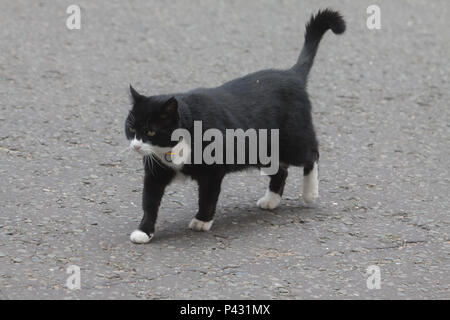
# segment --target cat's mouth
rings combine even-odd
[[[175,155],[176,154],[171,151],[165,151],[167,152],[162,151],[158,152],[150,148],[146,149],[137,149],[133,148],[136,153],[143,156],[156,156],[162,158],[163,158],[170,162],[170,161],[166,159],[170,159],[173,156],[171,155]]]
[[[132,150],[141,156],[146,157],[157,158],[171,164],[175,165],[179,165],[186,162],[190,153],[190,147],[182,139],[178,144],[173,147],[162,147],[148,144],[141,141],[142,140],[133,139],[130,143],[130,149]]]
[[[134,139],[130,142],[130,149],[131,149],[137,153],[142,156],[156,156],[159,158],[164,159],[168,157],[170,158],[172,154],[172,149],[169,147],[162,147],[151,145],[147,144],[149,143],[144,143],[140,140]]]

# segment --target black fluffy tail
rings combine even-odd
[[[345,22],[342,16],[336,11],[330,9],[320,10],[314,17],[314,14],[306,25],[305,40],[302,50],[297,62],[292,69],[296,70],[299,73],[306,79],[312,66],[321,39],[327,30],[330,29],[336,34],[342,34],[346,28]]]

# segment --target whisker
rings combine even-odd
[[[147,166],[149,169],[152,175],[155,175],[153,161],[151,155],[147,155],[149,156],[145,156],[144,158],[146,162]]]
[[[122,154],[128,151],[128,152],[132,150],[131,149],[130,147],[127,147],[125,148],[121,151],[119,151],[119,154]]]
[[[155,162],[162,168],[164,168],[163,163],[161,161],[156,155],[152,154],[152,157]]]

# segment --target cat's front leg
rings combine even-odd
[[[155,231],[155,225],[160,204],[166,187],[173,178],[173,174],[167,170],[162,171],[154,173],[147,171],[144,178],[143,199],[142,203],[144,214],[138,229],[133,232],[130,236],[130,240],[134,243],[142,244],[147,243],[152,239]]]
[[[193,218],[189,225],[189,228],[196,231],[209,231],[212,225],[217,203],[220,194],[222,179],[223,181],[224,173],[222,172],[212,172],[214,173],[207,174],[197,179],[199,187],[199,210],[197,214],[194,219]]]

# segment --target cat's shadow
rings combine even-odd
[[[205,238],[218,238],[231,239],[237,234],[248,233],[246,234],[258,233],[269,226],[280,225],[278,226],[294,223],[302,223],[320,218],[322,220],[329,215],[322,210],[319,204],[311,205],[307,205],[291,202],[293,203],[286,203],[273,210],[264,210],[259,208],[255,205],[223,207],[218,208],[212,228],[209,232],[196,232],[187,228],[190,218],[159,226],[157,233],[151,243],[156,243],[171,240],[179,240],[186,238],[192,241],[204,241]]]

